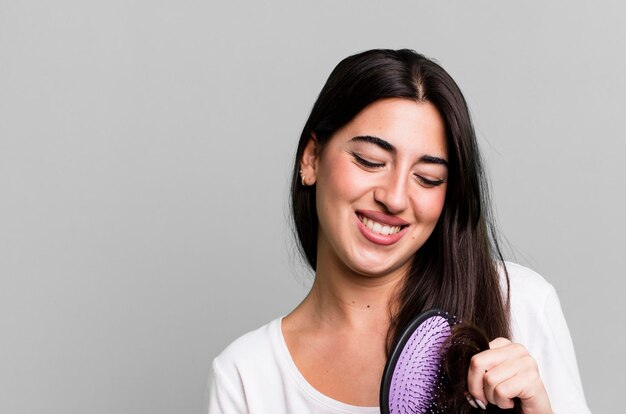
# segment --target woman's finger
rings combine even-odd
[[[521,405],[522,411],[526,414],[552,413],[550,401],[542,381],[539,374],[535,360],[529,355],[522,357],[520,362],[524,368],[514,376],[500,383],[495,386],[494,395],[495,401],[497,405],[503,408],[510,408],[514,397],[518,397],[521,401]]]
[[[491,369],[507,360],[519,358],[529,353],[522,345],[510,343],[506,345],[501,341],[493,340],[496,341],[494,345],[502,345],[502,346],[480,352],[471,358],[467,379],[469,393],[476,399],[478,404],[482,402],[484,406],[488,401],[487,397],[483,388],[484,384],[484,375]]]
[[[515,376],[517,377],[512,377],[496,385],[494,392],[494,404],[503,409],[509,409],[514,407],[514,398],[518,395],[524,385],[523,382],[524,380],[522,376]]]
[[[495,385],[494,394],[494,403],[502,408],[513,408],[513,398],[517,397],[520,398],[524,412],[533,412],[537,409],[540,412],[546,412],[541,410],[542,406],[549,406],[549,401],[537,372],[529,368],[530,361],[524,364],[526,369],[521,371],[516,375]],[[533,359],[529,355],[527,359]]]
[[[490,349],[500,348],[510,344],[512,343],[509,339],[501,337],[499,337],[489,342],[489,345]]]
[[[485,396],[489,403],[494,404],[505,409],[514,407],[512,398],[517,395],[510,396],[509,394],[501,394],[498,387],[510,379],[518,375],[523,371],[529,368],[517,357],[516,359],[507,360],[489,370],[483,375],[483,388]]]

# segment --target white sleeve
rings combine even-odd
[[[551,401],[554,414],[591,414],[586,404],[573,345],[566,321],[562,311],[558,297],[554,289],[551,285],[549,291],[546,296],[542,312],[538,316],[544,319],[537,321],[538,332],[536,333],[533,354],[539,366],[539,371]]]
[[[230,378],[218,367],[217,359],[213,359],[211,381],[209,391],[208,414],[248,414],[247,406],[243,392],[238,392],[235,385],[239,378]]]

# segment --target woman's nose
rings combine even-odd
[[[395,214],[402,212],[407,208],[408,202],[407,184],[408,179],[407,174],[391,174],[374,190],[374,199],[384,205],[389,212]]]

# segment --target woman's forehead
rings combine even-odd
[[[363,145],[375,145],[377,140],[382,141],[378,146],[384,148],[388,144],[396,153],[422,151],[435,152],[434,156],[447,156],[447,148],[444,122],[437,108],[431,102],[418,102],[411,100],[399,98],[391,98],[377,101],[369,105],[356,115],[350,122],[336,132],[341,141],[348,144]],[[371,137],[371,139],[358,139],[358,137]]]

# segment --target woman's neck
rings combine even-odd
[[[357,331],[387,330],[390,320],[390,304],[395,295],[397,286],[402,279],[401,273],[382,276],[365,276],[349,271],[318,266],[314,283],[309,293],[297,309],[306,312],[313,323],[318,324],[318,328],[326,328]]]

